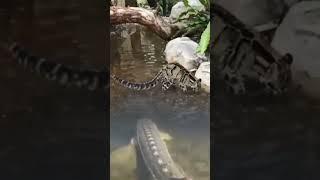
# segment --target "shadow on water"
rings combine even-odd
[[[11,58],[1,50],[0,55],[0,101],[0,179],[12,180],[19,179],[68,179],[105,179],[105,130],[106,126],[104,106],[105,102],[104,92],[89,93],[85,90],[80,90],[73,88],[63,88],[52,82],[48,82],[42,78],[23,70],[20,66],[13,63]],[[69,1],[55,0],[48,2],[34,0],[30,1],[22,1],[14,0],[2,2],[0,8],[0,41],[6,40],[8,37],[13,38],[25,46],[34,54],[55,61],[78,66],[100,67],[105,65],[105,42],[100,36],[105,36],[105,27],[101,28],[105,21],[105,11],[103,2],[95,1]]]
[[[177,89],[173,89],[163,92],[160,87],[148,91],[136,92],[126,89],[111,81],[112,84],[111,89],[110,133],[111,135],[110,140],[111,152],[128,145],[131,138],[135,136],[137,119],[148,118],[153,120],[161,131],[169,134],[173,139],[167,143],[170,152],[176,162],[190,175],[195,179],[209,180],[209,160],[210,146],[209,142],[210,131],[209,126],[210,114],[209,110],[210,100],[209,95],[204,93],[187,95]],[[111,72],[122,78],[137,82],[142,82],[151,79],[160,69],[165,62],[163,55],[166,42],[157,37],[156,35],[140,26],[129,25],[127,30],[117,30],[118,35],[111,36],[112,40],[111,57],[112,61],[111,66]],[[131,180],[137,178],[133,175],[129,176],[130,172],[124,172],[124,167],[119,175],[117,167],[111,165],[111,179],[113,180],[125,178]]]

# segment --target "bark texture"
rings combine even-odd
[[[110,21],[112,25],[127,23],[137,23],[145,26],[158,35],[163,39],[168,40],[172,38],[181,28],[178,24],[172,24],[168,22],[163,18],[159,16],[153,11],[142,8],[136,7],[123,7],[111,6],[110,9]]]

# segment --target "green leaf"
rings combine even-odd
[[[206,0],[198,0],[200,1],[202,5],[206,6],[207,2]]]
[[[178,19],[181,19],[183,16],[187,15],[188,11],[186,11],[182,12],[179,16]]]
[[[188,4],[188,0],[183,0],[183,2],[185,6],[186,7],[190,7],[189,2]]]
[[[197,47],[197,52],[201,54],[204,54],[208,47],[210,42],[210,21],[207,25],[206,29],[203,32],[201,36],[200,42],[198,48]]]

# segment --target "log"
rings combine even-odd
[[[166,40],[170,40],[178,31],[182,29],[181,25],[177,24],[172,24],[167,21],[162,17],[156,14],[155,11],[137,7],[125,7],[111,6],[110,9],[110,23],[113,25],[128,23],[137,23],[145,26],[155,33],[163,39]]]

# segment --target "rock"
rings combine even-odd
[[[138,7],[142,7],[148,5],[148,1],[146,0],[137,0]]]
[[[290,7],[299,2],[301,0],[284,0],[285,5],[288,7]]]
[[[135,175],[136,161],[136,151],[134,145],[130,144],[129,145],[122,147],[119,148],[112,152],[111,151],[110,158],[110,162],[111,172],[110,176],[115,179],[122,179],[127,177],[131,177],[132,179]]]
[[[283,0],[285,4],[287,7],[291,7],[296,4],[302,1],[320,1],[320,0]]]
[[[111,0],[111,5],[114,6],[125,7],[125,0]]]
[[[285,3],[281,0],[236,0],[238,1],[232,0],[216,0],[215,3],[219,4],[225,8],[245,23],[251,26],[254,26],[264,24],[276,19],[280,18],[281,16],[284,12],[286,8],[286,7]]]
[[[206,92],[210,92],[210,62],[204,62],[202,63],[201,63],[198,69],[195,74],[195,77],[199,79],[201,79],[201,86]]]
[[[311,96],[316,98],[320,98],[320,53],[319,49],[320,45],[320,1],[305,1],[299,3],[295,5],[291,8],[276,32],[274,38],[272,42],[272,46],[278,50],[281,54],[287,53],[291,53],[293,57],[293,64],[292,66],[294,83],[297,85],[301,85],[304,92]]]
[[[179,63],[189,71],[197,68],[202,61],[206,60],[206,57],[201,55],[197,54],[196,50],[198,46],[198,44],[187,37],[179,37],[168,42],[167,44],[164,52],[166,61],[169,63]]]
[[[180,15],[182,13],[186,11],[186,8],[183,2],[181,2],[181,1],[177,3],[172,7],[171,12],[169,18],[172,20],[176,20]],[[201,11],[205,10],[205,8],[201,3],[199,0],[190,0],[188,1],[190,6],[196,9]]]

